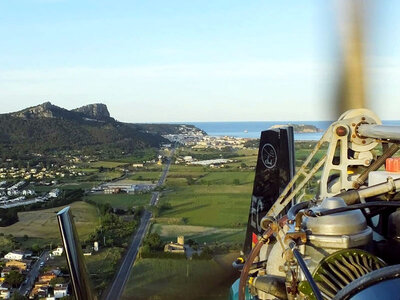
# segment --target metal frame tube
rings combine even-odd
[[[75,297],[78,300],[97,300],[97,298],[92,291],[87,269],[78,237],[70,207],[66,207],[57,213],[57,218],[61,236],[65,251],[68,266]]]
[[[360,124],[357,131],[360,136],[378,139],[400,141],[400,126],[392,126],[380,125],[364,124]]]

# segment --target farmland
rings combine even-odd
[[[195,260],[173,259],[142,259],[137,262],[134,267],[121,299],[125,300],[130,299],[207,299],[213,300],[228,299],[229,287],[237,275],[231,267],[231,263],[235,256],[231,254],[216,257],[211,260]]]
[[[147,193],[145,194],[92,194],[84,197],[84,200],[90,200],[100,204],[104,204],[109,203],[113,208],[129,209],[133,207],[144,206],[149,203],[151,197],[151,193]]]
[[[60,236],[56,217],[56,213],[64,207],[58,207],[56,208],[47,209],[38,211],[20,212],[18,213],[19,221],[16,223],[7,227],[0,227],[0,232],[6,234],[11,234],[16,237],[22,237],[26,235],[30,238],[31,242],[39,241],[40,239],[45,240],[54,240],[58,241]],[[74,219],[80,239],[83,240],[92,232],[94,227],[98,224],[98,215],[96,207],[81,201],[70,204],[71,209],[74,216]]]

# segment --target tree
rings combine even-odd
[[[10,299],[11,300],[25,300],[28,299],[19,293],[15,291],[12,295]]]
[[[19,287],[22,282],[23,282],[24,278],[24,276],[17,271],[13,270],[11,270],[5,277],[5,282],[9,284],[13,287],[15,288]]]
[[[35,243],[36,244],[33,244],[31,248],[33,252],[37,254],[41,251],[41,246],[40,248],[39,244]]]
[[[150,233],[146,238],[144,244],[149,246],[151,250],[160,250],[162,247],[162,242],[159,234],[157,233]]]
[[[62,284],[66,282],[65,278],[61,277],[57,277],[55,278],[54,278],[50,280],[50,284],[51,286],[55,286],[57,284]]]

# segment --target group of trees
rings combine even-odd
[[[11,225],[17,222],[18,220],[18,213],[17,215],[18,210],[14,208],[9,208],[11,209],[0,209],[0,226],[3,227]]]
[[[172,208],[172,205],[170,203],[166,202],[159,204],[156,206],[151,206],[150,209],[152,213],[153,217],[159,217],[163,212]]]
[[[91,243],[95,241],[103,242],[104,246],[109,247],[126,247],[129,238],[137,226],[140,216],[143,210],[139,209],[134,212],[134,216],[133,220],[129,221],[124,220],[115,213],[112,207],[109,203],[102,204],[96,203],[97,206],[101,215],[101,219],[100,226],[96,228],[94,232],[89,236],[89,240]],[[87,201],[90,203],[92,201]]]
[[[19,287],[24,280],[26,278],[17,270],[12,269],[5,277],[5,282],[9,284],[14,288],[15,288]]]

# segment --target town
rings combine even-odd
[[[0,170],[0,212],[16,209],[18,213],[59,206],[83,199],[88,203],[94,204],[102,211],[107,208],[102,203],[111,203],[113,213],[124,214],[125,220],[131,220],[130,214],[137,218],[146,202],[158,202],[161,179],[161,171],[168,159],[177,166],[213,169],[239,164],[239,170],[245,165],[237,159],[237,151],[253,147],[249,139],[230,137],[213,137],[187,126],[182,133],[163,136],[171,142],[164,143],[160,149],[144,155],[142,159],[126,159],[126,153],[121,152],[119,157],[109,160],[102,160],[102,154],[83,154],[78,151],[63,154],[63,158],[49,164],[48,156],[36,153],[31,156],[35,158],[24,167],[10,159],[3,159]],[[5,253],[1,261],[0,298],[9,299],[14,292],[30,298],[67,299],[71,293],[62,245],[50,246],[34,249],[30,246],[24,246]],[[144,258],[149,256],[181,255],[203,259],[211,257],[208,248],[204,245],[199,245],[190,238],[186,244],[182,235],[175,243],[166,240],[161,242],[160,237],[156,237],[158,246],[145,241],[155,235],[151,233],[145,240],[140,256]],[[112,251],[104,236],[96,234],[95,238],[102,240],[102,248],[99,253],[99,243],[96,239],[91,245],[86,242],[83,246],[83,252],[85,256],[93,254],[94,259]],[[154,216],[169,208],[167,204],[155,207]],[[70,192],[82,190],[78,196],[69,197]],[[10,224],[19,221],[15,218]],[[126,231],[129,234],[134,227]],[[121,243],[127,243],[125,238]]]

